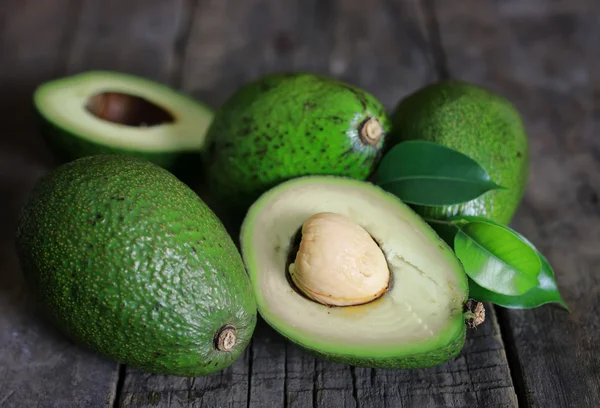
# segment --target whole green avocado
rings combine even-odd
[[[268,74],[239,88],[217,111],[206,136],[207,172],[209,190],[218,203],[228,207],[239,216],[266,190],[286,180],[306,175],[335,175],[364,180],[370,176],[382,153],[390,123],[384,106],[371,95],[359,88],[332,78],[311,73],[294,72]]]
[[[415,210],[422,216],[434,219],[442,219],[457,215],[482,216],[503,224],[509,224],[521,201],[527,184],[529,165],[529,150],[527,137],[523,123],[519,114],[512,104],[504,97],[476,85],[457,80],[445,80],[427,86],[416,91],[400,101],[391,114],[392,126],[387,149],[402,141],[413,140],[423,140],[437,143],[458,151],[472,158],[488,172],[493,182],[506,188],[490,191],[473,200],[460,204],[434,207],[414,206]]]
[[[184,376],[207,375],[228,367],[239,357],[249,342],[256,324],[256,305],[240,254],[219,220],[196,194],[169,172],[148,161],[123,155],[103,155],[81,158],[58,167],[38,181],[22,211],[16,235],[16,247],[25,277],[46,313],[55,325],[74,341],[116,361],[153,373]]]

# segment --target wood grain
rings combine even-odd
[[[531,143],[531,176],[525,200],[513,223],[514,227],[534,242],[554,266],[561,291],[573,311],[569,314],[551,305],[528,311],[500,311],[508,341],[521,404],[536,407],[595,407],[600,399],[600,361],[597,354],[597,341],[600,325],[600,278],[596,272],[600,254],[600,217],[598,193],[600,189],[600,142],[597,135],[600,130],[600,55],[597,50],[600,39],[600,15],[597,1],[485,1],[470,0],[454,3],[436,1],[436,10],[442,43],[451,76],[483,85],[508,97],[521,112],[526,123]]]
[[[470,334],[460,357],[436,368],[409,371],[364,369],[322,361],[289,343],[261,321],[252,344],[242,358],[227,370],[209,377],[187,378],[154,375],[126,368],[116,406],[213,407],[283,406],[296,407],[465,407],[470,406],[503,407],[525,406],[544,407],[593,407],[600,398],[600,372],[594,339],[599,331],[600,282],[593,270],[599,259],[600,225],[600,145],[596,136],[600,128],[600,17],[595,0],[462,1],[458,2],[403,0],[246,1],[219,0],[135,1],[6,1],[0,5],[0,89],[0,115],[8,135],[0,139],[0,195],[11,199],[0,202],[0,406],[111,406],[117,390],[117,365],[71,344],[41,318],[23,284],[13,249],[13,234],[18,210],[34,182],[54,164],[35,131],[29,104],[32,90],[42,80],[90,69],[112,69],[142,75],[177,86],[216,107],[223,103],[239,85],[267,73],[284,70],[303,70],[331,75],[369,90],[390,109],[401,97],[445,73],[486,86],[510,98],[523,114],[531,139],[531,176],[527,196],[513,224],[546,254],[556,270],[559,285],[573,311],[570,315],[551,305],[528,311],[498,310],[518,392],[513,387],[503,341],[493,309],[488,306],[488,321]]]
[[[392,106],[400,96],[430,80],[436,75],[428,48],[418,1],[411,0],[398,1],[372,0],[368,2],[341,0],[280,1],[272,0],[257,0],[242,2],[230,0],[200,0],[197,5],[190,37],[186,47],[182,78],[182,85],[185,90],[216,107],[223,103],[240,85],[267,73],[290,70],[314,72],[329,75],[356,84],[373,93],[387,106]]]
[[[4,127],[0,145],[0,254],[0,407],[97,407],[111,404],[114,397],[117,378],[117,365],[74,345],[51,327],[42,316],[24,283],[14,249],[14,234],[19,210],[34,183],[52,167],[53,161],[45,149],[37,133],[31,109],[31,95],[37,84],[61,74],[64,68],[63,61],[78,8],[71,1],[37,2],[3,1],[0,11],[0,48],[1,52],[0,77],[0,120]]]
[[[180,63],[180,54],[177,47],[181,36],[185,34],[189,20],[187,15],[191,2],[187,0],[164,1],[156,0],[147,1],[139,0],[122,2],[115,0],[107,1],[83,0],[81,7],[81,14],[78,22],[77,33],[68,57],[68,72],[73,73],[88,70],[114,70],[142,76],[169,84]]]
[[[212,376],[189,379],[170,376],[159,376],[128,369],[119,406],[126,407],[211,407],[215,406],[246,407],[282,406],[289,407],[368,407],[465,407],[474,406],[497,407],[516,407],[517,403],[499,330],[492,311],[487,322],[476,330],[470,332],[463,353],[453,361],[433,368],[407,371],[358,368],[346,365],[331,363],[315,357],[285,340],[260,320],[253,343],[242,358],[231,367]]]
[[[330,75],[361,86],[374,94],[390,109],[402,96],[437,77],[418,2],[369,1],[368,14],[362,1],[293,1],[285,2],[260,0],[247,2],[201,0],[196,6],[189,38],[182,57],[181,87],[187,92],[215,107],[220,106],[241,84],[271,72],[290,70],[308,71]],[[193,379],[150,375],[128,368],[119,405],[126,407],[214,407],[371,407],[464,407],[469,406],[514,407],[517,403],[499,330],[492,310],[485,325],[470,334],[463,354],[454,361],[433,369],[406,371],[364,369],[322,361],[286,341],[260,319],[253,341],[243,357],[231,367],[213,376]]]

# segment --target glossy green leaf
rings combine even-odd
[[[521,239],[519,235],[507,227],[482,218],[461,217],[451,221],[460,228],[454,239],[454,250],[456,255],[462,263],[468,276],[476,283],[482,287],[496,293],[513,296],[523,294],[538,285],[538,277],[542,267],[540,258],[535,250]]]
[[[558,289],[553,269],[548,261],[536,248],[530,241],[521,234],[511,229],[521,240],[532,248],[537,254],[541,262],[541,270],[538,276],[538,282],[536,286],[523,294],[513,296],[496,293],[482,287],[469,278],[469,289],[470,297],[483,302],[490,302],[502,307],[520,309],[528,309],[538,307],[550,303],[557,303],[569,311],[571,310],[562,298]],[[464,216],[456,217],[449,221],[429,219],[425,219],[429,224],[438,234],[443,239],[452,247],[454,246],[454,239],[461,226],[467,225],[468,223],[478,221],[495,223],[483,217]]]
[[[522,295],[511,296],[495,293],[480,286],[471,279],[469,281],[469,296],[479,301],[492,303],[502,307],[520,309],[528,309],[538,307],[550,303],[557,303],[570,312],[570,309],[561,296],[558,290],[553,269],[545,257],[538,253],[540,257],[542,265],[541,271],[538,277],[538,285]]]
[[[487,172],[474,160],[459,152],[436,143],[421,141],[407,141],[395,145],[382,159],[375,174],[375,183],[385,190],[395,195],[405,202],[411,204],[428,206],[449,205],[463,203],[476,198],[490,190],[503,188],[493,182]]]

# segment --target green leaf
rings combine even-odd
[[[499,306],[509,308],[528,309],[538,307],[550,303],[558,303],[568,311],[571,310],[564,301],[559,293],[555,279],[555,274],[550,264],[544,256],[538,252],[542,264],[542,268],[538,278],[538,285],[524,294],[516,296],[511,296],[495,293],[480,286],[471,279],[469,281],[469,296],[483,302],[490,302]]]
[[[541,260],[537,253],[532,247],[522,240],[520,236],[509,228],[481,217],[459,217],[452,219],[452,223],[460,228],[454,239],[454,250],[456,255],[461,261],[465,269],[466,274],[476,283],[482,287],[496,293],[511,296],[520,295],[534,288],[538,283],[538,277],[542,268]]]
[[[410,204],[427,206],[450,205],[464,203],[476,198],[490,190],[503,188],[492,181],[488,173],[474,160],[459,152],[436,143],[421,141],[408,141],[397,144],[382,158],[374,177],[375,183],[385,190],[395,195],[405,202]]]
[[[558,289],[553,269],[548,261],[526,237],[508,227],[503,227],[509,229],[534,250],[540,259],[542,267],[538,279],[537,286],[521,295],[511,296],[493,292],[482,287],[469,278],[469,289],[470,297],[483,302],[490,302],[502,307],[520,309],[528,309],[538,307],[550,303],[556,303],[560,305],[568,311],[571,310],[562,298]],[[495,223],[483,217],[463,216],[459,217],[454,217],[453,221],[449,221],[430,219],[425,219],[436,232],[452,247],[454,246],[454,238],[460,227],[476,221]]]

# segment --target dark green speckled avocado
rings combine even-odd
[[[428,218],[441,219],[457,215],[482,216],[504,224],[509,224],[522,199],[527,183],[529,167],[529,150],[527,137],[521,117],[508,100],[497,94],[475,85],[455,80],[448,80],[432,84],[417,91],[400,101],[392,114],[393,126],[389,139],[389,146],[408,140],[424,140],[438,143],[458,151],[474,159],[489,173],[492,180],[506,189],[500,190],[492,190],[476,199],[461,204],[438,207],[413,206],[420,215]]]
[[[154,373],[187,376],[208,375],[231,365],[247,347],[256,323],[256,306],[240,254],[219,220],[191,190],[167,171],[147,161],[123,155],[87,157],[62,165],[38,182],[23,210],[17,232],[17,251],[26,278],[45,311],[57,327],[76,342],[119,362]]]
[[[335,175],[364,180],[369,177],[380,157],[390,126],[390,121],[381,103],[368,93],[354,86],[323,76],[307,73],[279,73],[265,76],[240,88],[217,112],[207,134],[207,171],[209,188],[218,202],[230,209],[238,216],[243,215],[248,207],[261,193],[283,181],[305,175]]]

